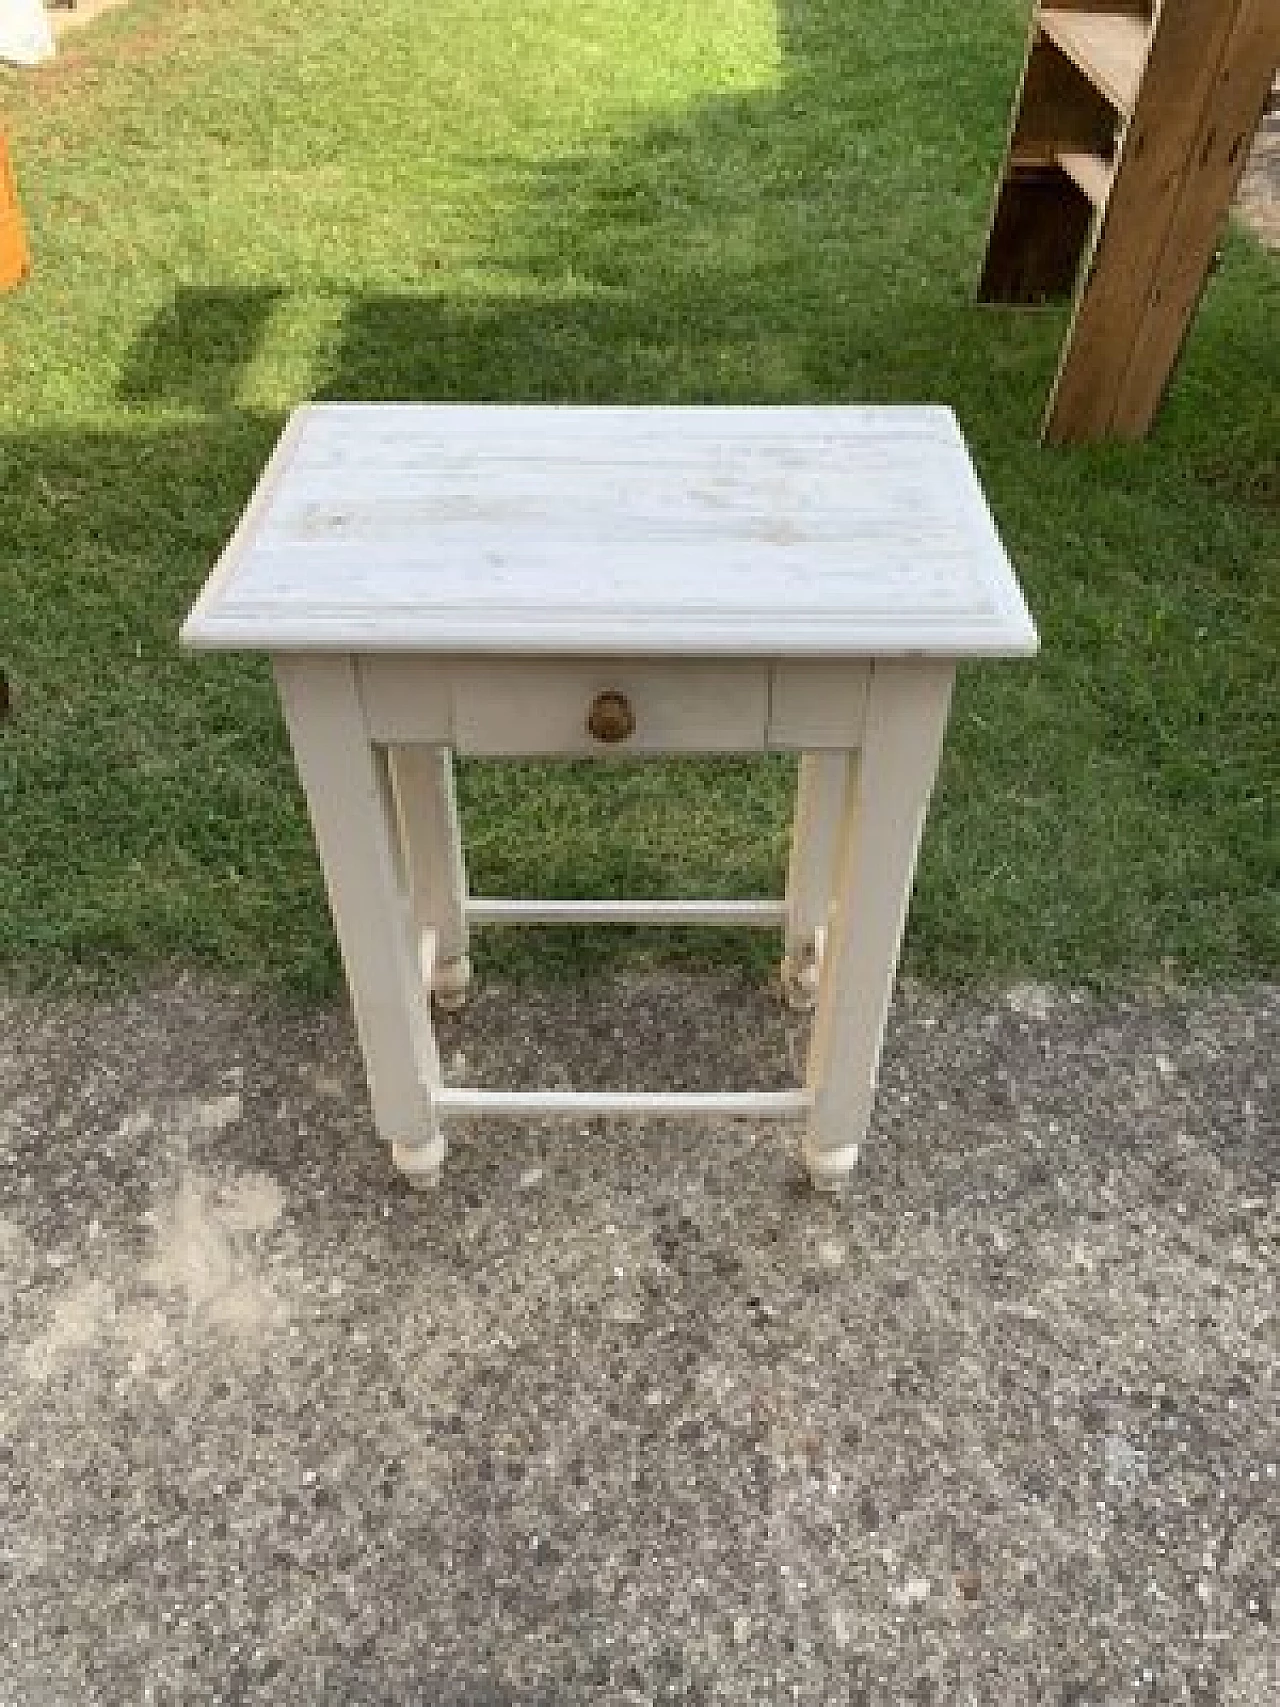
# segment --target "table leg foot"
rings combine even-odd
[[[451,1012],[461,1009],[465,1004],[469,995],[472,978],[472,965],[469,955],[463,954],[453,959],[437,965],[432,972],[432,998],[442,1011]]]
[[[780,964],[780,980],[783,999],[791,1010],[798,1013],[810,1013],[816,1007],[820,976],[820,963],[816,948],[810,947],[805,953],[796,956],[787,955]]]
[[[446,1148],[445,1139],[438,1136],[424,1143],[394,1142],[392,1146],[392,1160],[408,1184],[417,1189],[429,1189],[439,1185]]]
[[[820,1150],[806,1145],[804,1158],[813,1187],[817,1190],[838,1195],[847,1184],[858,1162],[860,1146],[852,1143],[836,1149]]]

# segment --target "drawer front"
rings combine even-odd
[[[611,756],[671,752],[752,751],[764,748],[768,715],[768,666],[762,663],[607,661],[564,660],[452,664],[454,742],[459,752],[497,756],[546,754]]]
[[[504,661],[366,656],[358,661],[360,691],[369,733],[374,740],[452,745],[462,752],[492,755],[616,755],[656,753],[857,748],[861,743],[872,665],[862,661],[764,661],[534,660]]]

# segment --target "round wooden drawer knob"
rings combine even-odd
[[[603,743],[614,744],[624,741],[633,733],[636,725],[635,715],[630,702],[624,694],[614,691],[606,691],[598,695],[591,704],[587,720],[587,727],[593,738]]]

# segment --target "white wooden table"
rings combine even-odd
[[[1037,637],[950,411],[932,407],[670,408],[340,404],[303,408],[292,417],[238,530],[182,629],[189,647],[270,652],[320,855],[364,1054],[377,1129],[416,1182],[437,1178],[450,1120],[476,1114],[717,1113],[801,1119],[814,1183],[837,1187],[854,1164],[872,1111],[878,1060],[920,838],[959,658],[1032,654]],[[792,1091],[731,1094],[514,1093],[443,1084],[427,995],[453,1005],[466,995],[472,926],[546,921],[761,925],[784,932],[784,985],[796,1002],[817,1001],[805,1086]],[[628,756],[780,750],[802,753],[786,898],[729,902],[529,902],[468,896],[450,754]]]

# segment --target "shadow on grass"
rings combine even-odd
[[[453,289],[438,275],[420,292],[361,289],[346,299],[338,345],[311,389],[329,398],[680,402],[945,401],[956,407],[1041,626],[1045,652],[1037,664],[970,672],[963,681],[913,910],[908,963],[940,978],[1266,969],[1276,955],[1262,789],[1271,665],[1265,634],[1277,353],[1266,332],[1277,273],[1253,246],[1235,242],[1210,290],[1167,410],[1151,445],[1045,454],[1033,442],[1063,317],[977,309],[971,301],[1018,49],[1008,23],[978,19],[949,53],[903,53],[894,20],[906,1],[869,13],[817,0],[783,7],[784,74],[779,88],[712,100],[577,157],[526,169],[516,200],[494,210],[488,247]],[[175,631],[249,494],[282,419],[235,407],[287,284],[183,290],[134,343],[119,389],[133,404],[114,434],[20,436],[0,443],[0,535],[6,540],[5,641],[19,712],[0,733],[12,903],[0,914],[0,955],[28,965],[194,958],[310,990],[338,983],[319,877],[263,661],[178,658]],[[763,893],[779,882],[786,828],[788,767],[746,763],[707,767],[464,767],[463,790],[477,888],[512,893]],[[490,964],[509,971],[584,964],[578,939],[501,938]],[[762,964],[762,946],[714,938],[714,951]],[[187,425],[164,418],[169,404],[206,412]],[[613,936],[592,960],[636,951]]]
[[[121,376],[117,395],[125,402],[173,402],[212,412],[234,406],[245,373],[265,339],[273,312],[286,293],[281,286],[180,286],[169,304],[148,324],[132,348]]]

